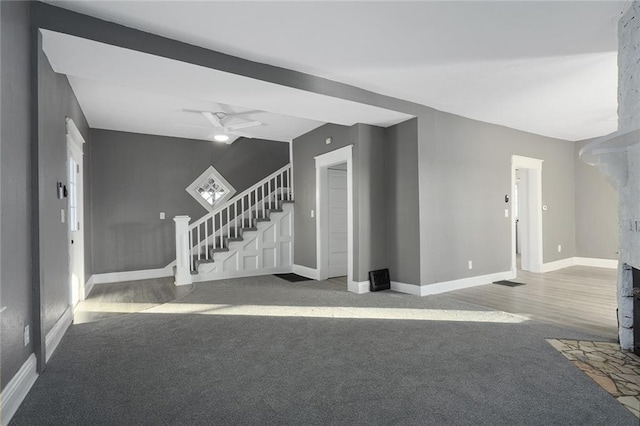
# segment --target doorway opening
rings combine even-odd
[[[316,248],[318,275],[318,280],[325,280],[331,277],[347,275],[347,289],[352,292],[359,292],[358,287],[353,280],[353,184],[352,145],[350,145],[316,157]]]
[[[83,167],[83,149],[84,139],[71,118],[66,118],[67,130],[66,134],[67,144],[67,171],[68,175],[67,198],[67,213],[69,260],[69,304],[73,310],[79,301],[85,299],[84,252],[84,234]]]
[[[540,273],[542,269],[543,256],[542,245],[542,160],[532,158],[512,155],[512,209],[511,213],[512,221],[512,247],[511,251],[512,261],[512,273],[516,274],[518,267],[518,257],[520,261],[520,268],[525,271]]]

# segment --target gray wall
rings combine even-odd
[[[573,159],[574,153],[573,143],[540,136],[436,111],[433,119],[433,135],[420,141],[420,168],[428,178],[421,176],[420,192],[426,207],[421,210],[421,227],[426,226],[427,243],[421,255],[422,284],[447,281],[473,276],[508,271],[511,267],[511,221],[504,217],[504,208],[510,208],[503,197],[511,192],[511,155],[515,154],[544,160],[542,176],[543,203],[549,206],[543,214],[543,259],[544,263],[575,256]],[[467,262],[473,260],[473,270],[468,269]],[[557,244],[562,244],[562,253],[557,252]]]
[[[2,313],[0,352],[1,364],[0,378],[3,389],[33,351],[33,345],[23,346],[23,330],[25,325],[31,323],[32,288],[31,228],[31,209],[30,110],[29,54],[28,2],[3,2],[0,6],[1,32],[0,36],[1,72],[1,122],[0,146],[1,198],[0,209],[2,222],[0,284],[2,305],[9,308]]]
[[[191,197],[184,189],[212,164],[239,193],[288,163],[289,159],[289,144],[279,142],[242,138],[229,145],[203,141],[101,130],[91,130],[91,161],[90,168],[93,220],[93,273],[103,273],[162,268],[175,260],[175,235],[173,217],[177,215],[189,215],[194,221],[206,214],[207,210]],[[166,220],[159,220],[159,212],[166,212]]]
[[[406,284],[420,284],[420,238],[419,215],[418,164],[417,119],[413,119],[386,129],[386,160],[387,189],[385,197],[389,200],[386,204],[387,218],[387,256],[390,273],[394,280]]]
[[[387,180],[387,135],[385,129],[379,127],[359,124],[349,127],[327,124],[293,140],[293,153],[295,196],[295,243],[294,264],[316,269],[316,218],[311,218],[311,210],[316,210],[315,157],[348,145],[353,145],[354,260],[353,273],[354,281],[367,281],[369,271],[388,267],[387,245],[388,205],[386,197]],[[328,146],[325,142],[326,137],[332,137],[333,142]]]
[[[576,250],[577,256],[591,258],[616,259],[619,246],[618,209],[618,194],[612,185],[607,182],[603,174],[598,171],[597,167],[591,166],[584,163],[579,159],[579,152],[590,140],[577,142],[574,145],[575,201],[575,210]]]
[[[385,129],[368,125],[356,124],[357,137],[356,146],[358,154],[354,162],[358,164],[354,169],[354,199],[355,239],[358,243],[358,249],[354,254],[354,281],[368,281],[368,273],[373,270],[388,268],[387,251],[387,195],[385,189],[387,185],[387,174]]]
[[[85,118],[65,75],[54,73],[44,53],[40,49],[38,59],[38,165],[40,276],[43,330],[45,334],[49,332],[68,307],[69,289],[68,223],[61,223],[61,209],[67,210],[68,198],[58,199],[56,191],[56,181],[68,185],[66,127],[66,117],[72,118],[85,139],[86,144],[90,144],[88,126]]]
[[[294,245],[295,249],[294,256],[294,264],[316,269],[317,265],[316,260],[316,219],[311,217],[311,210],[316,210],[316,195],[315,162],[314,157],[349,145],[354,145],[354,157],[357,157],[357,127],[349,127],[331,124],[326,124],[306,134],[294,139],[292,147],[293,159],[293,175],[295,195],[294,210],[295,214]],[[331,145],[326,145],[324,140],[328,137],[332,137]],[[354,239],[354,246],[357,245],[357,239]],[[354,158],[354,170],[357,166]]]

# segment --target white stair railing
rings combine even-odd
[[[176,248],[177,266],[176,277],[181,276],[180,280],[176,279],[176,284],[191,284],[185,276],[186,268],[190,271],[196,271],[198,261],[212,260],[213,253],[217,250],[228,248],[225,243],[231,239],[240,237],[239,229],[254,227],[256,219],[266,219],[267,209],[277,208],[280,201],[293,201],[291,165],[288,164],[221,205],[188,226],[184,226],[184,221],[189,219],[183,216],[179,216],[183,225],[179,227],[176,221]],[[186,259],[188,259],[188,265],[184,265]]]

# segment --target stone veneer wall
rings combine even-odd
[[[627,149],[627,174],[626,183],[622,182],[618,187],[619,197],[620,257],[618,276],[618,310],[620,343],[623,349],[633,350],[633,306],[631,270],[628,265],[640,269],[640,144],[636,143]],[[618,101],[619,131],[626,132],[640,129],[640,2],[634,0],[618,22],[618,39],[619,43],[618,60],[619,77],[618,88]]]

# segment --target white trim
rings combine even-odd
[[[223,205],[232,198],[233,195],[237,192],[233,186],[229,183],[215,167],[212,165],[208,168],[188,186],[185,190],[209,212],[211,212],[216,208]],[[223,196],[214,204],[210,204],[198,194],[197,189],[205,178],[210,177],[208,176],[213,175],[216,181],[226,190]]]
[[[8,425],[11,420],[38,377],[36,370],[36,359],[35,354],[31,354],[11,380],[7,384],[0,394],[1,405],[0,410],[2,426]]]
[[[67,135],[70,136],[76,147],[82,152],[82,146],[85,142],[85,140],[72,118],[66,116]]]
[[[84,291],[85,299],[89,296],[94,286],[95,282],[94,276],[92,275],[87,281],[84,286],[85,290]]]
[[[408,284],[399,282],[391,281],[391,290],[402,293],[414,295],[419,296],[421,295],[421,286],[417,285]]]
[[[614,269],[617,269],[619,263],[617,259],[606,259],[594,258],[576,257],[576,265],[585,266]]]
[[[543,260],[543,233],[542,210],[542,170],[543,160],[516,155],[512,155],[511,162],[511,262],[511,272],[516,274],[516,234],[515,199],[516,169],[523,169],[528,171],[527,205],[526,214],[529,222],[526,245],[523,246],[522,266],[524,270],[528,270],[532,272],[541,272]],[[522,200],[522,194],[519,195]]]
[[[438,294],[461,289],[483,285],[492,283],[496,281],[512,279],[516,276],[511,270],[502,272],[478,276],[471,277],[443,282],[420,286],[420,296]]]
[[[347,163],[347,240],[348,261],[347,276],[347,289],[361,294],[359,284],[353,280],[354,256],[354,219],[353,196],[353,145],[349,145],[315,157],[316,179],[316,248],[318,279],[323,280],[328,278],[328,272],[327,247],[325,233],[328,228],[328,218],[327,203],[321,201],[327,199],[327,175],[328,167],[336,164]]]
[[[541,272],[544,273],[553,271],[573,266],[583,266],[603,268],[614,269],[618,269],[618,260],[614,259],[584,258],[586,257],[573,257],[547,263],[543,263]]]
[[[72,308],[68,307],[53,327],[46,336],[45,343],[45,358],[47,363],[59,344],[67,330],[73,321],[73,315]]]
[[[93,284],[102,284],[127,281],[133,281],[169,277],[174,276],[173,267],[175,262],[173,262],[165,268],[155,269],[141,270],[96,274],[92,275],[91,280],[93,280]]]
[[[311,279],[315,280],[319,280],[318,276],[318,270],[313,268],[310,268],[305,266],[294,264],[292,270],[295,274]]]
[[[575,256],[570,258],[567,258],[542,264],[539,272],[544,273],[553,271],[577,265]]]
[[[69,166],[69,156],[77,164],[76,179],[76,219],[79,225],[76,231],[70,231],[71,212],[69,208],[69,198],[67,201],[67,230],[69,253],[69,274],[68,297],[70,305],[75,305],[79,300],[84,300],[86,296],[84,284],[85,280],[85,259],[84,252],[85,242],[84,229],[86,225],[84,214],[84,179],[83,148],[85,140],[71,117],[65,117],[66,126],[67,160],[67,173],[71,172]],[[72,239],[74,240],[74,245],[70,244]],[[66,177],[70,180],[70,175]],[[75,296],[78,300],[73,300]],[[69,187],[70,182],[66,183]]]
[[[232,271],[228,271],[220,273],[215,273],[211,275],[204,273],[193,276],[193,282],[199,282],[216,281],[221,279],[236,278],[259,276],[291,273],[292,269],[289,265],[284,267],[274,268],[263,268],[254,270]]]
[[[355,281],[349,281],[347,290],[350,292],[358,294],[362,294],[369,293],[370,291],[370,282],[368,281],[357,282]]]

